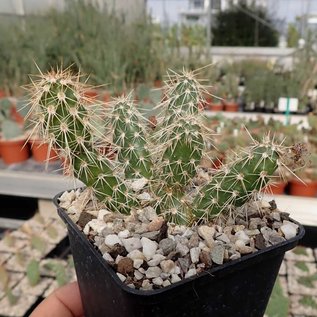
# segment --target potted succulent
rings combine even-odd
[[[99,154],[95,144],[96,113],[81,96],[85,88],[77,75],[73,76],[66,70],[42,75],[39,81],[33,81],[31,111],[38,133],[67,157],[72,174],[84,183],[87,187],[58,194],[55,199],[59,214],[67,224],[74,261],[86,316],[263,316],[277,274],[285,252],[295,246],[303,233],[303,227],[278,210],[273,202],[269,203],[262,202],[256,195],[268,182],[271,174],[284,165],[291,169],[302,162],[302,147],[287,148],[272,141],[268,134],[261,143],[256,141],[227,164],[215,172],[200,168],[200,162],[204,155],[206,140],[213,135],[204,125],[200,108],[204,89],[192,72],[170,73],[166,89],[166,99],[160,104],[161,110],[156,126],[148,130],[148,121],[141,116],[129,95],[115,100],[106,120],[104,139],[113,145],[115,160]]]
[[[12,109],[13,105],[9,99],[0,99],[0,126],[1,130],[0,145],[0,150],[3,161],[7,164],[17,163],[25,161],[29,158],[29,151],[28,147],[26,143],[26,136],[23,127],[23,123],[19,123],[11,117]]]
[[[306,118],[308,119],[309,127],[307,130],[303,129],[299,135],[298,130],[290,125],[286,126],[284,128],[291,139],[295,140],[302,137],[304,135],[303,141],[308,144],[308,149],[310,153],[310,157],[307,165],[305,169],[300,170],[296,173],[299,177],[292,177],[289,182],[289,188],[290,194],[298,196],[302,196],[315,197],[317,193],[317,141],[316,137],[317,127],[317,117],[313,115],[310,115]],[[288,132],[287,127],[290,129]]]
[[[239,80],[238,76],[232,72],[228,72],[222,79],[222,84],[224,92],[224,98],[223,102],[225,111],[236,112],[240,111],[239,110],[239,105],[237,101],[239,96],[238,86]]]
[[[218,97],[217,96],[221,96],[223,95],[222,91],[223,93],[222,85],[220,84],[213,87],[213,92],[206,92],[204,95],[205,105],[205,109],[211,111],[215,112],[219,112],[224,110],[224,104],[222,99]],[[217,94],[217,95],[216,97],[215,94]]]
[[[291,195],[300,196],[312,197],[316,197],[317,193],[317,153],[312,153],[310,156],[310,163],[308,167],[301,171],[297,173],[299,177],[292,177],[289,182],[289,191]]]

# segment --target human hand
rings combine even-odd
[[[29,317],[83,317],[84,315],[79,289],[77,282],[73,282],[62,287],[53,292],[53,293],[37,306],[37,307],[32,313]]]

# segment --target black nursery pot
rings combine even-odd
[[[58,207],[58,194],[54,199],[59,215],[67,225],[69,238],[85,313],[85,317],[181,317],[202,317],[206,316],[219,317],[263,317],[273,287],[285,252],[295,247],[304,234],[304,229],[301,225],[297,236],[292,239],[241,258],[213,268],[194,277],[183,280],[167,287],[155,290],[145,291],[133,289],[123,284],[112,269],[93,246],[86,237],[70,219],[63,208]]]

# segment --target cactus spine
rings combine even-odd
[[[117,99],[114,105],[111,115],[111,125],[113,132],[113,142],[116,146],[118,153],[118,159],[123,165],[126,178],[137,178],[141,177],[150,178],[152,177],[152,163],[148,146],[147,134],[144,127],[143,122],[145,120],[141,115],[131,100],[132,96],[130,94],[127,98],[123,97]]]
[[[283,155],[287,155],[285,147],[274,144],[267,136],[262,143],[254,141],[254,145],[216,173],[214,175],[212,179],[209,183],[202,187],[194,202],[194,213],[197,218],[204,217],[211,218],[217,215],[227,208],[234,206],[240,206],[248,200],[254,193],[259,191],[264,188],[273,177],[273,174],[279,166],[283,165],[282,161]]]
[[[158,193],[160,199],[158,205],[160,210],[164,210],[165,215],[169,221],[179,223],[188,223],[191,218],[191,211],[188,206],[185,196],[186,188],[190,184],[196,173],[203,154],[204,146],[204,135],[202,131],[202,117],[198,106],[202,102],[201,87],[199,83],[191,73],[185,72],[179,75],[175,73],[171,75],[167,84],[167,100],[161,104],[162,109],[161,114],[161,127],[155,134],[154,139],[158,141],[158,156],[161,157],[158,175],[161,175]]]
[[[301,153],[297,152],[296,157],[288,158],[289,149],[277,144],[268,136],[261,142],[255,142],[249,149],[245,150],[233,161],[214,174],[211,180],[200,188],[194,185],[193,179],[197,174],[200,162],[206,151],[205,144],[212,144],[209,131],[204,125],[200,106],[204,101],[202,96],[205,89],[199,82],[193,72],[171,73],[167,82],[166,94],[167,99],[160,104],[161,112],[154,133],[150,136],[147,126],[148,122],[137,110],[131,95],[114,100],[112,111],[101,115],[106,115],[104,138],[111,136],[110,143],[116,159],[112,161],[101,155],[96,144],[96,135],[103,135],[96,128],[100,116],[83,96],[85,88],[80,82],[79,76],[71,76],[69,71],[59,71],[40,76],[40,80],[33,83],[33,97],[30,115],[34,116],[36,128],[44,138],[66,155],[74,175],[94,190],[98,199],[104,202],[110,209],[127,213],[139,203],[137,195],[130,188],[131,181],[140,178],[146,178],[148,182],[147,190],[153,199],[145,203],[151,204],[169,221],[181,224],[189,224],[197,220],[209,220],[226,210],[232,210],[231,206],[240,206],[266,185],[278,167],[290,164],[290,168],[301,161]],[[198,193],[195,197],[191,196],[193,187]],[[139,205],[144,207],[144,201]]]

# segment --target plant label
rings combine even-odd
[[[278,103],[278,110],[282,112],[296,112],[298,109],[298,99],[296,98],[290,98],[280,97]]]

